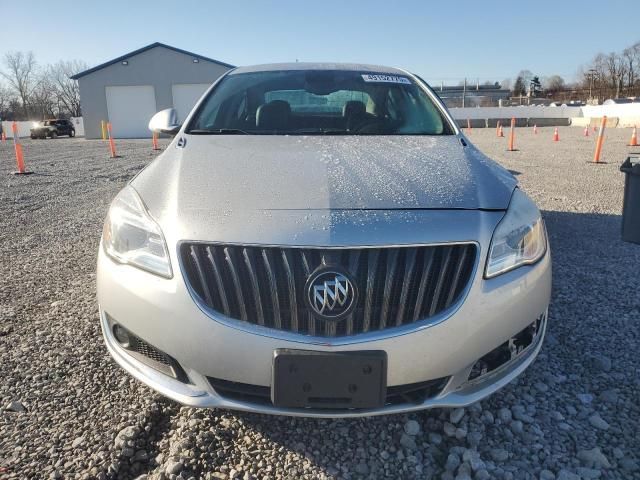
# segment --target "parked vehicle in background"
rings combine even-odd
[[[41,122],[34,122],[34,126],[30,130],[30,135],[32,139],[41,138],[39,139],[52,138],[56,138],[57,136],[64,135],[71,137],[75,137],[75,128],[69,120],[61,119],[52,119],[50,120],[45,120]]]

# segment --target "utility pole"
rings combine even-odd
[[[589,100],[592,101],[592,92],[594,77],[596,73],[596,70],[594,69],[590,69],[588,72],[589,78],[590,76],[589,91]]]
[[[466,107],[465,106],[465,98],[466,94],[467,80],[465,76],[463,83],[462,103],[462,108]]]

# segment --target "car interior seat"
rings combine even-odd
[[[364,121],[367,117],[366,108],[365,104],[360,101],[351,100],[346,102],[343,108],[342,114],[345,121],[345,128],[348,130],[352,130]]]
[[[259,106],[256,113],[256,127],[262,130],[285,130],[289,127],[289,123],[291,112],[291,108],[288,102],[281,100],[274,100],[270,102]]]

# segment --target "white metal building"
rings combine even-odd
[[[224,73],[234,67],[229,64],[160,43],[155,43],[77,74],[72,78],[78,80],[79,84],[83,118],[86,138],[101,138],[101,121],[108,121],[112,123],[113,135],[117,138],[144,138],[152,136],[147,127],[150,118],[157,111],[172,107],[176,108],[180,120],[183,120],[198,99],[211,84]]]

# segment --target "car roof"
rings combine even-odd
[[[356,71],[371,72],[394,75],[406,75],[407,72],[397,68],[388,67],[377,65],[349,63],[323,63],[301,62],[291,62],[287,63],[277,63],[238,67],[230,72],[229,75],[258,72],[277,71],[294,71],[325,70]]]

